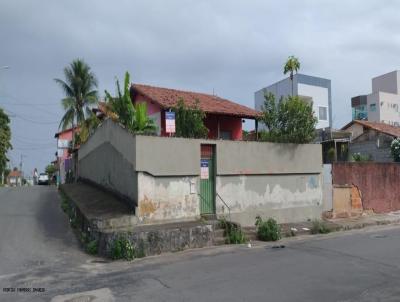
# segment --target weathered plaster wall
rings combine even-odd
[[[295,174],[291,175],[258,175],[236,176],[218,176],[216,189],[218,193],[229,207],[231,211],[232,220],[247,226],[253,226],[257,215],[264,217],[275,217],[280,223],[304,221],[308,219],[320,218],[323,209],[322,202],[322,174],[316,174],[302,175]],[[217,198],[216,203],[217,214],[227,214],[228,210],[225,206],[221,199]]]
[[[146,173],[138,172],[138,207],[136,213],[141,221],[146,223],[151,222],[163,221],[184,220],[197,219],[200,215],[200,209],[199,198],[197,194],[198,177],[154,177]]]

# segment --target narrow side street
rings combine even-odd
[[[0,188],[0,202],[1,206],[0,217],[0,279],[3,275],[25,272],[38,267],[60,265],[64,266],[70,263],[80,263],[85,260],[86,254],[80,251],[77,240],[68,223],[66,215],[61,210],[58,192],[54,186],[35,186],[31,187]]]
[[[0,301],[255,301],[398,301],[400,290],[397,285],[400,275],[400,253],[400,229],[398,225],[372,228],[304,238],[297,238],[281,241],[285,248],[273,248],[267,243],[249,249],[242,245],[200,249],[146,258],[129,262],[121,261],[113,262],[88,256],[81,251],[64,215],[60,210],[57,192],[53,187],[29,187],[15,189],[5,188],[0,190],[0,201],[2,205],[0,224],[1,237],[0,252],[0,284],[2,288],[14,287],[45,288],[44,293],[18,293],[0,292]]]

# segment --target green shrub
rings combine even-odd
[[[271,218],[270,217],[267,221],[263,221],[261,217],[257,215],[256,219],[257,235],[258,239],[262,240],[263,241],[276,241],[280,239],[281,237],[281,232],[280,227],[277,223],[275,219]]]
[[[327,153],[327,157],[329,162],[333,162],[335,159],[336,155],[336,151],[334,147],[332,147],[328,149]]]
[[[356,162],[360,162],[367,161],[371,160],[371,156],[369,155],[367,155],[359,153],[353,153],[352,156],[352,160]]]
[[[69,205],[68,201],[67,201],[64,199],[62,199],[61,207],[64,212],[68,214],[69,210]]]
[[[98,240],[93,240],[89,242],[88,242],[86,246],[86,250],[89,254],[94,255],[96,255],[98,252]]]
[[[116,238],[113,242],[111,250],[111,255],[112,259],[116,260],[119,259],[133,260],[135,257],[135,251],[132,244],[127,238],[123,237]]]
[[[400,162],[400,138],[395,138],[391,143],[391,154],[395,162]]]
[[[325,234],[330,232],[331,231],[328,226],[327,226],[325,222],[324,222],[320,220],[316,219],[312,221],[311,234]]]
[[[229,244],[240,244],[248,242],[241,228],[237,225],[231,222],[226,221],[225,219],[221,219],[220,221],[220,225],[224,230],[224,235],[226,238],[226,243]]]

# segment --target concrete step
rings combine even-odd
[[[217,215],[215,214],[201,214],[201,217],[206,220],[215,221],[217,221]]]

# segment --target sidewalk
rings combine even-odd
[[[332,232],[339,231],[343,231],[355,229],[360,229],[366,227],[378,225],[382,225],[395,224],[400,223],[400,211],[383,214],[365,213],[360,217],[340,218],[335,219],[323,220],[322,221],[328,229]],[[299,235],[311,234],[311,230],[313,225],[313,221],[307,221],[307,222],[283,224],[281,224],[282,235],[287,237],[291,237],[286,235],[290,233],[291,229],[297,230],[294,234]]]

